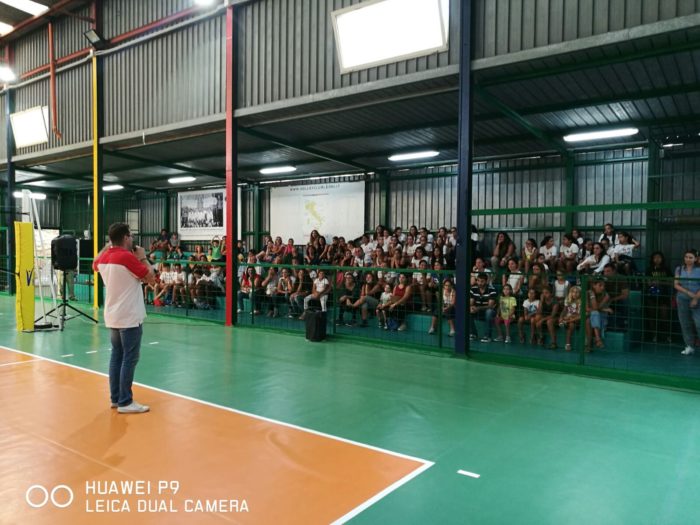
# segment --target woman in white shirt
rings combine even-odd
[[[582,261],[577,267],[577,271],[584,273],[592,273],[601,274],[604,268],[610,261],[610,257],[606,254],[602,245],[599,241],[593,244],[593,254]]]
[[[552,236],[545,236],[542,241],[540,246],[539,253],[540,255],[544,255],[544,263],[550,268],[554,268],[556,264],[557,260],[558,251]]]
[[[577,258],[578,258],[579,247],[572,235],[565,234],[562,239],[562,244],[560,248],[560,253],[557,266],[557,270],[568,274],[572,273],[576,267]]]
[[[613,248],[613,253],[612,260],[618,264],[618,270],[625,275],[630,275],[636,271],[633,258],[634,250],[640,247],[640,243],[627,232],[620,232],[618,235],[618,243]]]

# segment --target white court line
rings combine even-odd
[[[202,400],[140,383],[134,381],[134,384],[144,388],[215,408],[293,429],[314,435],[375,451],[396,457],[421,463],[420,467],[364,502],[343,516],[334,521],[332,525],[344,523],[357,515],[390,493],[396,490],[434,465],[434,462],[367,444],[340,437],[288,423]],[[108,378],[108,374],[79,366],[63,362],[0,345],[0,349],[5,349],[13,352],[47,361],[56,364],[73,368]]]
[[[89,354],[93,354],[97,353],[97,350],[92,350],[94,351],[87,351],[84,353]]]
[[[157,342],[153,342],[147,343],[150,345],[156,345],[160,343],[156,341]]]
[[[40,361],[40,359],[33,359],[29,360],[15,362],[2,364],[0,364],[0,367],[12,366],[20,364],[29,363],[37,361]]]
[[[476,478],[476,479],[480,478],[480,474],[478,474],[463,470],[458,470],[457,472],[458,474],[474,478]]]
[[[66,355],[61,355],[62,358],[70,357],[74,357],[74,354],[64,354]]]

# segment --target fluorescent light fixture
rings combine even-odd
[[[289,173],[296,171],[296,167],[292,166],[281,166],[277,167],[264,168],[259,170],[260,173],[266,175],[272,174]]]
[[[340,67],[342,73],[427,55],[435,52],[446,51],[449,46],[449,0],[371,0],[335,11],[331,14],[339,59]]]
[[[198,6],[205,7],[213,5],[218,0],[195,0],[194,3]]]
[[[388,158],[389,161],[396,162],[419,159],[437,157],[440,153],[437,151],[432,150],[430,151],[422,151],[410,153],[402,154],[396,154],[389,157]]]
[[[173,177],[168,179],[169,184],[178,184],[183,183],[192,182],[196,180],[196,178],[192,176],[183,176],[179,177]]]
[[[617,129],[577,133],[568,135],[563,137],[566,142],[577,142],[597,140],[612,138],[631,136],[636,134],[640,131],[636,128],[621,128]]]
[[[107,185],[103,187],[103,191],[116,191],[124,189],[124,187],[122,185],[118,184],[113,184],[111,185]]]
[[[29,0],[0,0],[0,3],[5,4],[18,10],[23,11],[32,15],[37,16],[47,11],[48,11],[49,7],[33,1]]]
[[[36,200],[45,200],[46,198],[46,194],[41,193],[37,193],[31,192],[29,196],[30,196],[31,199]],[[12,195],[16,198],[23,198],[23,192],[21,191],[15,191]]]
[[[4,65],[0,65],[0,82],[5,83],[10,83],[16,81],[17,77],[10,67]],[[2,32],[0,30],[0,36],[2,36]]]
[[[14,28],[10,25],[2,22],[0,22],[0,36],[3,36],[10,33]]]
[[[10,115],[12,128],[16,147],[21,148],[47,143],[49,140],[49,115],[47,106],[39,106],[19,112]]]
[[[682,146],[685,145],[682,143],[669,143],[661,145],[664,148],[670,148]]]

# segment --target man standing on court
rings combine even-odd
[[[119,413],[141,413],[149,411],[149,407],[133,401],[132,386],[136,366],[139,360],[142,335],[142,324],[146,316],[141,283],[155,284],[154,272],[148,261],[144,248],[134,245],[128,224],[116,223],[109,227],[108,234],[110,241],[99,253],[93,264],[93,269],[100,272],[104,281],[106,294],[104,309],[104,324],[110,329],[112,349],[109,372],[111,407],[117,409]]]

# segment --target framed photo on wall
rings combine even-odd
[[[208,190],[178,193],[178,232],[182,240],[204,240],[209,239],[215,235],[225,236],[226,204],[225,188]]]

